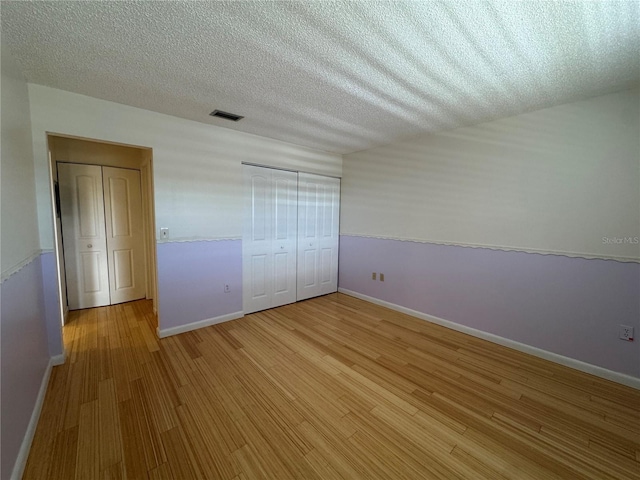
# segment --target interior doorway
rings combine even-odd
[[[157,281],[152,152],[150,148],[138,147],[50,134],[48,138],[55,206],[55,248],[60,274],[60,300],[63,307],[63,326],[67,320],[69,310],[119,303],[140,298],[153,299],[153,311],[157,311]],[[78,201],[86,206],[81,212],[78,208]],[[78,301],[78,292],[82,298]]]

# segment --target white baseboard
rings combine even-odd
[[[55,362],[60,361],[58,357],[62,357],[62,362],[64,362],[64,355],[58,355],[58,356],[50,358],[49,362],[44,373],[34,408],[15,462],[11,477],[11,480],[19,480],[22,478],[30,450],[42,409],[43,404],[47,390],[49,380],[53,366],[60,364]]]
[[[53,366],[57,366],[61,365],[65,363],[66,356],[66,352],[62,352],[64,353],[51,357],[51,365]]]
[[[351,296],[401,312],[418,318],[436,324],[479,338],[504,346],[587,373],[640,390],[640,378],[617,372],[571,358],[486,332],[414,310],[343,288],[339,288],[338,292]]]
[[[233,320],[244,317],[244,312],[240,311],[232,313],[183,325],[166,329],[160,329],[159,326],[157,332],[159,338],[164,338],[170,336],[179,334],[198,329],[217,324]]]

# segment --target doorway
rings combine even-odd
[[[68,310],[120,303],[141,298],[153,299],[153,309],[156,313],[157,295],[155,233],[153,194],[152,153],[150,148],[136,147],[50,134],[48,138],[52,177],[55,195],[55,243],[60,275],[60,297],[63,308],[63,324],[67,324]],[[86,204],[80,209],[79,202]]]

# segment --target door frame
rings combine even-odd
[[[57,287],[61,311],[62,326],[66,325],[69,311],[66,300],[66,279],[64,267],[64,255],[62,245],[62,235],[56,191],[57,185],[57,162],[75,163],[122,168],[129,168],[140,171],[141,180],[143,233],[144,237],[145,276],[146,286],[145,298],[153,300],[153,311],[157,314],[158,297],[156,235],[153,168],[153,152],[152,148],[55,133],[47,132],[47,145],[49,161],[49,176],[52,195],[52,218],[54,233],[54,251],[58,272],[58,283]],[[139,158],[134,161],[130,159],[113,161],[106,158],[76,158],[74,153],[62,158],[67,145],[82,145],[97,148],[101,145],[107,145],[124,148],[135,150]]]

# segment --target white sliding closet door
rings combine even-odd
[[[103,194],[102,170],[100,166],[59,163],[58,168],[58,177],[60,192],[61,222],[63,233],[63,247],[67,280],[67,291],[69,308],[73,310],[108,305],[110,300]]]
[[[304,173],[299,173],[298,180],[298,238],[297,301],[337,291],[338,268],[339,221],[340,179]]]
[[[297,203],[297,173],[247,165],[243,166],[244,186],[243,270],[243,309],[246,314],[291,303],[296,301],[296,253]]]

